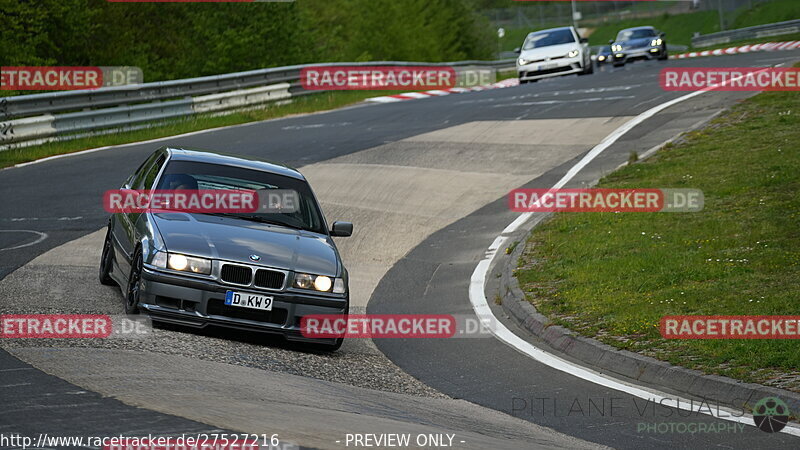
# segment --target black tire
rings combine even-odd
[[[578,74],[580,75],[586,75],[593,74],[594,70],[594,65],[590,60],[590,63],[586,66],[585,66],[583,71]]]
[[[613,65],[613,67],[623,67],[625,66],[625,62],[617,63],[619,62],[614,62]]]
[[[662,52],[658,59],[663,61],[664,60],[668,60],[668,51],[666,47],[664,47]]]
[[[101,284],[112,286],[116,285],[116,282],[111,278],[110,274],[113,262],[113,245],[111,239],[110,227],[107,231],[101,256],[99,271],[99,280]]]
[[[126,314],[138,314],[139,310],[139,300],[141,288],[141,277],[143,264],[143,260],[141,250],[137,249],[131,265],[131,271],[128,279],[128,283],[126,291],[124,307]]]

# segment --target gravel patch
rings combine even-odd
[[[281,337],[219,328],[203,330],[162,325],[154,327],[148,335],[134,338],[82,339],[0,339],[0,347],[11,349],[15,348],[48,347],[67,348],[72,347],[132,350],[184,356],[337,382],[365,388],[425,397],[448,398],[404,372],[376,349],[371,341],[363,339],[348,339],[339,351],[332,353],[316,353],[303,348],[300,344],[288,343]],[[85,266],[53,266],[32,264],[19,269],[0,281],[0,314],[107,314],[115,318],[123,316],[121,293],[118,289],[102,285],[97,281],[96,268]]]

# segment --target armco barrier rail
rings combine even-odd
[[[47,93],[0,98],[0,151],[53,139],[67,139],[83,133],[110,128],[129,127],[133,125],[196,114],[247,108],[257,105],[321,91],[305,91],[299,84],[300,72],[304,67],[345,65],[352,66],[453,66],[457,71],[474,70],[488,70],[495,71],[514,68],[514,59],[494,61],[463,61],[446,63],[388,62],[306,64],[195,78],[88,90]]]
[[[749,39],[754,39],[796,33],[800,33],[800,20],[793,20],[788,21],[756,26],[697,36],[692,38],[692,45],[699,48],[739,41]]]

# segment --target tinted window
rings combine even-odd
[[[132,189],[152,189],[156,177],[165,161],[166,157],[163,153],[158,156],[156,160],[145,166],[136,176],[132,184]]]
[[[562,29],[539,32],[528,35],[522,49],[527,50],[549,46],[571,43],[575,43],[575,38],[570,29]]]
[[[249,190],[282,189],[296,191],[299,202],[295,211],[291,212],[250,213],[238,216],[266,221],[298,229],[302,229],[322,234],[326,233],[325,225],[317,203],[308,184],[304,181],[285,176],[257,170],[215,164],[186,161],[171,161],[167,165],[158,185],[158,189],[208,189]]]
[[[624,30],[619,33],[616,40],[618,41],[622,41],[634,39],[639,39],[651,37],[655,37],[656,35],[654,29],[637,29],[633,30]]]

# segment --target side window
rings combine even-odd
[[[132,189],[140,190],[153,188],[153,183],[161,168],[166,158],[166,156],[162,154],[156,160],[156,161],[148,166],[137,175],[133,182]]]
[[[129,179],[129,187],[132,189],[138,189],[149,167],[153,161],[156,157],[157,153],[153,153],[140,165],[134,173]]]
[[[162,154],[156,161],[152,167],[147,173],[144,180],[144,185],[143,189],[151,189],[155,187],[154,184],[155,180],[159,173],[166,159],[166,156]]]

